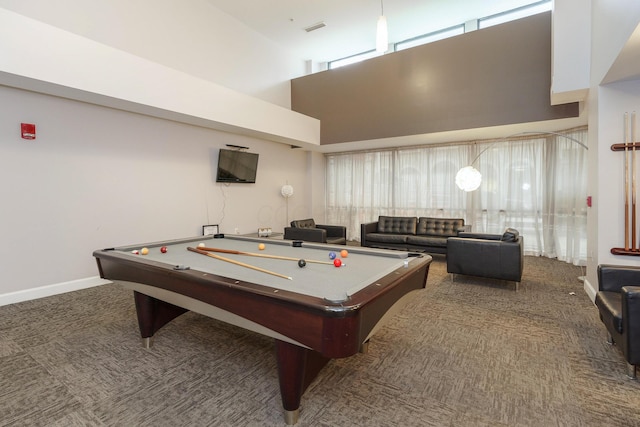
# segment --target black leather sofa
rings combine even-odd
[[[386,249],[394,249],[444,254],[447,250],[447,239],[465,230],[464,219],[420,217],[379,216],[378,221],[361,224],[361,246]]]
[[[447,273],[458,274],[489,278],[515,282],[517,290],[522,277],[524,262],[523,239],[515,229],[509,228],[502,234],[471,233],[463,232],[457,237],[449,238],[447,242]]]
[[[283,239],[288,240],[300,240],[309,242],[313,242],[346,245],[346,227],[333,225],[324,225],[316,224],[313,218],[291,221],[290,227],[285,227]]]
[[[595,304],[598,308],[600,317],[608,333],[608,343],[616,344],[627,362],[627,375],[631,378],[636,379],[636,369],[640,362],[640,267],[632,266],[599,265],[597,270],[598,280],[598,290],[595,300]]]

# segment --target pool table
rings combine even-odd
[[[286,424],[297,423],[301,397],[307,387],[330,358],[348,357],[365,350],[370,338],[388,317],[397,312],[426,285],[429,267],[432,259],[429,255],[349,246],[332,246],[326,244],[255,238],[236,235],[218,235],[133,245],[93,251],[101,277],[121,284],[133,290],[141,335],[145,344],[150,345],[154,333],[176,317],[190,310],[272,337],[275,343],[281,394]],[[329,255],[333,251],[343,264],[336,268]],[[342,258],[340,252],[348,249],[347,257]],[[147,254],[141,255],[142,248],[149,250]],[[307,265],[298,266],[302,258]]]

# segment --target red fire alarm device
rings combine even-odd
[[[32,140],[36,138],[36,129],[35,124],[21,123],[21,136],[23,139]]]

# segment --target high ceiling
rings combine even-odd
[[[404,40],[533,3],[539,0],[385,0],[300,0],[206,0],[212,5],[235,18],[257,32],[300,57],[315,63],[330,61],[374,49],[376,24],[383,6],[389,29],[389,41],[393,43]],[[323,22],[325,27],[309,32],[304,29]]]
[[[382,0],[351,0],[206,0],[213,6],[223,11],[302,59],[311,61],[315,64],[338,59],[375,49],[376,24],[383,7],[388,23],[390,44],[401,41],[535,3],[540,0]],[[356,149],[423,144],[452,141],[502,137],[522,132],[539,131],[556,131],[585,123],[585,117],[571,119],[565,119],[544,123],[527,123],[478,129],[473,129],[336,144],[321,146],[319,151],[342,151]],[[322,22],[327,26],[310,32],[304,29]]]

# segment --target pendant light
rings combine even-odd
[[[388,49],[388,30],[386,17],[384,15],[384,11],[383,0],[381,0],[381,14],[377,22],[376,45],[376,51],[379,53],[385,53]]]

